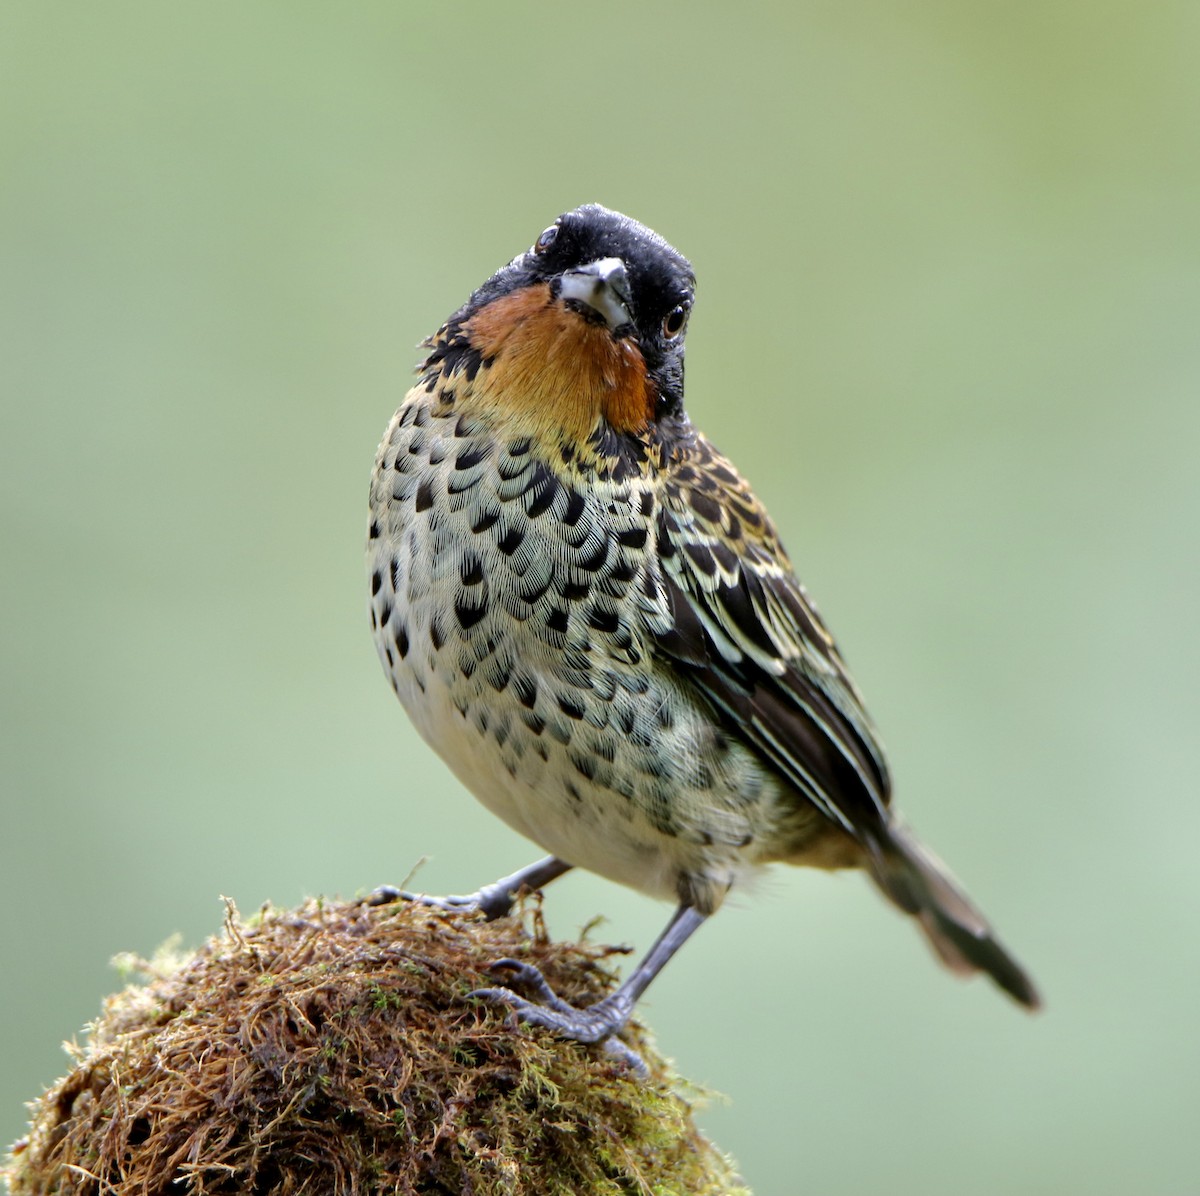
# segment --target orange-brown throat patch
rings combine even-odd
[[[464,325],[471,342],[492,364],[478,373],[471,392],[473,403],[494,407],[500,417],[517,421],[531,434],[584,442],[595,429],[601,416],[616,431],[635,435],[647,431],[656,396],[638,345],[630,339],[615,340],[606,326],[590,322],[551,297],[549,284],[536,284],[489,303]]]

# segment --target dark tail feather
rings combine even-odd
[[[958,886],[946,867],[903,826],[892,820],[886,841],[872,843],[869,848],[870,874],[884,893],[899,907],[916,918],[940,959],[953,971],[966,975],[978,970],[989,974],[999,987],[1024,1006],[1032,1010],[1040,1007],[1040,998],[1031,980],[995,937],[988,923]]]

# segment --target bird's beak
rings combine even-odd
[[[631,295],[627,273],[621,258],[610,257],[597,260],[572,270],[566,271],[561,277],[560,298],[581,304],[602,318],[612,332],[634,324],[631,309]]]

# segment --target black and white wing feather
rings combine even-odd
[[[658,556],[671,618],[657,637],[657,645],[717,708],[724,712],[779,773],[826,816],[861,841],[884,822],[890,787],[882,748],[833,640],[794,573],[767,514],[744,478],[699,434],[667,468],[657,524]]]

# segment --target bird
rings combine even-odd
[[[522,1021],[632,1057],[617,1039],[642,993],[681,946],[735,891],[771,863],[864,870],[882,894],[917,923],[941,961],[957,974],[984,973],[1022,1007],[1039,1007],[1035,986],[949,872],[891,808],[891,777],[879,736],[835,642],[791,564],[771,517],[736,467],[692,424],[684,405],[684,349],[697,286],[691,263],[657,233],[623,214],[591,202],[560,216],[522,253],[494,273],[425,341],[417,378],[378,445],[371,482],[367,557],[372,635],[386,676],[417,730],[483,805],[550,855],[467,896],[421,899],[493,918],[508,914],[522,889],[538,889],[576,866],[675,904],[674,914],[649,951],[613,992],[583,1009],[559,999],[535,967],[509,958],[492,966],[506,981],[474,994],[513,1009]],[[402,895],[385,885],[379,901]]]

